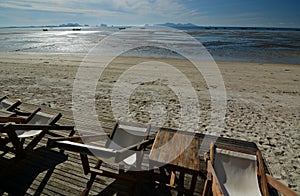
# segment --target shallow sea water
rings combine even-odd
[[[277,63],[300,64],[300,31],[296,30],[268,29],[250,29],[236,28],[232,29],[224,28],[191,28],[180,30],[194,38],[205,46],[205,47],[215,60],[230,61],[258,62],[263,63]],[[0,28],[0,52],[21,52],[44,53],[79,53],[83,54],[87,53],[101,41],[108,36],[120,32],[119,28],[110,27],[106,28],[90,27],[82,27],[80,31],[73,31],[71,27],[57,27],[55,28],[48,28],[48,31],[44,31],[40,28]],[[170,28],[167,32],[161,28],[152,28],[135,28],[141,31],[144,35],[140,41],[151,41],[152,36],[159,37],[159,39],[152,40],[164,44],[174,44],[192,51],[193,50],[193,43],[181,37],[170,36]],[[168,51],[163,49],[147,47],[145,48],[137,48],[126,53],[129,56],[181,58],[173,51]],[[130,34],[126,39],[135,39],[137,32],[126,29]],[[122,41],[118,44],[122,45]],[[174,31],[179,31],[175,28]]]

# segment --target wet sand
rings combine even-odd
[[[267,64],[230,62],[216,62],[223,76],[227,97],[227,101],[224,130],[221,136],[245,140],[255,142],[262,151],[274,177],[281,180],[295,191],[300,192],[300,150],[300,69],[300,65]],[[17,98],[29,103],[68,110],[72,109],[72,95],[73,85],[77,70],[83,59],[84,55],[58,54],[4,53],[0,53],[0,82],[1,90],[0,95],[7,95],[12,98]],[[158,80],[141,84],[132,94],[129,105],[131,114],[134,119],[146,123],[151,119],[149,112],[156,102],[165,102],[166,108],[162,110],[166,116],[165,127],[178,128],[180,116],[180,104],[176,96],[167,85],[167,81]],[[115,83],[123,72],[128,69],[128,65],[142,62],[140,58],[128,57],[121,57],[114,60],[110,68],[106,70],[100,79],[96,89],[96,108],[100,119],[114,118],[110,107],[111,99],[110,94]],[[199,120],[197,132],[206,133],[210,120],[211,103],[208,88],[203,77],[199,77],[194,68],[182,60],[174,59],[142,59],[148,61],[165,62],[173,65],[188,77],[198,96],[200,108]],[[91,64],[97,65],[101,59],[95,59]],[[144,74],[151,73],[151,65],[148,72],[141,72]]]

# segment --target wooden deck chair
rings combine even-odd
[[[13,102],[11,102],[5,99],[7,99],[7,96],[2,96],[4,97],[0,98],[0,116],[7,116],[5,117],[14,116],[18,114],[16,112],[19,110],[16,110],[17,108],[22,102],[18,100],[19,101]]]
[[[8,151],[12,152],[16,154],[16,156],[20,155],[24,155],[24,151],[28,150],[32,150],[39,142],[48,132],[50,130],[69,130],[71,131],[70,135],[74,134],[74,126],[59,126],[55,123],[60,119],[62,115],[60,113],[56,115],[50,115],[40,112],[40,108],[38,108],[26,118],[14,117],[0,117],[0,146],[4,151],[4,152]],[[25,139],[31,138],[31,140],[24,148]],[[9,143],[13,143],[11,147],[8,146]]]
[[[264,168],[262,156],[260,151],[252,152],[244,150],[232,148],[233,147],[211,145],[210,152],[210,157],[207,161],[207,179],[204,187],[203,196],[209,195],[220,196],[241,196],[239,195],[248,196],[261,195],[265,196],[269,196],[268,183],[275,188],[280,188],[276,190],[284,193],[284,195],[296,195],[295,193],[286,187],[278,181],[274,182],[274,178],[264,172]]]
[[[137,124],[121,123],[117,122],[111,134],[109,135],[98,135],[90,136],[74,137],[55,139],[48,139],[48,147],[58,147],[61,149],[80,153],[83,168],[86,175],[90,173],[91,175],[86,187],[81,194],[87,196],[97,175],[100,175],[112,178],[127,180],[135,182],[138,184],[140,182],[139,177],[142,161],[144,148],[154,140],[148,140],[150,125],[148,126]],[[111,160],[119,166],[119,172],[117,173],[103,169],[102,162],[111,163]],[[136,166],[136,171],[134,176],[126,174],[123,170],[123,164],[131,166]],[[91,167],[87,155],[97,156],[98,160],[95,167]],[[102,140],[106,143],[104,147],[95,146],[93,142]]]

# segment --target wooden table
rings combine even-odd
[[[200,158],[199,151],[201,143],[200,138],[196,137],[192,134],[186,134],[183,132],[170,131],[162,129],[156,134],[155,140],[151,149],[149,159],[150,169],[158,168],[165,168],[171,170],[170,182],[165,186],[169,186],[184,192],[188,192],[188,194],[192,195],[194,191],[197,179],[200,172]],[[180,172],[180,181],[184,181],[184,176],[186,173],[192,175],[191,185],[188,191],[183,186],[184,182],[180,185],[175,185],[175,174],[176,170]],[[162,183],[156,180],[156,183],[162,184]]]

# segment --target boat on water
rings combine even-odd
[[[74,28],[71,30],[76,31],[80,31],[82,29],[80,28]]]

